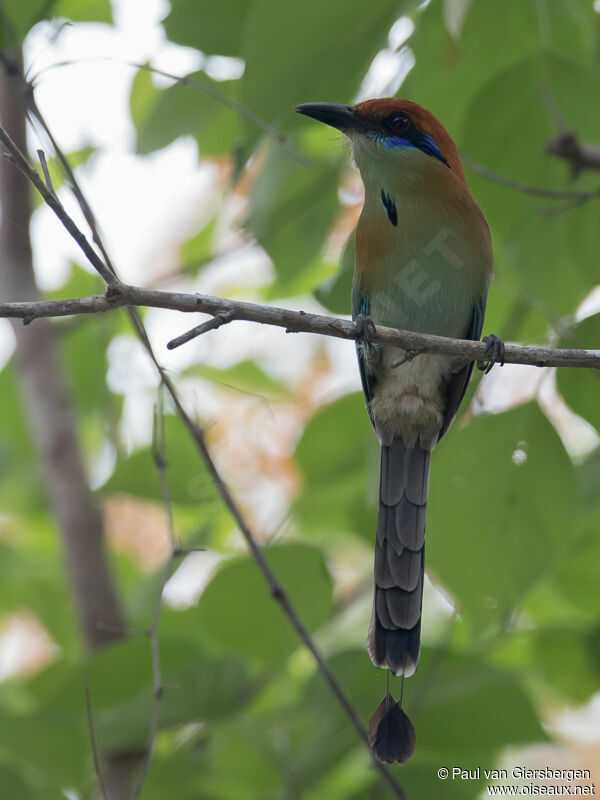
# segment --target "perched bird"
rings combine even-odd
[[[469,191],[456,146],[443,125],[424,107],[405,99],[385,98],[361,102],[354,106],[314,102],[297,106],[295,110],[342,131],[348,138],[365,187],[365,199],[356,231],[356,256],[352,295],[352,317],[363,326],[364,334],[357,344],[359,367],[369,415],[381,445],[379,510],[376,529],[374,605],[367,646],[374,665],[388,668],[394,675],[411,676],[419,660],[424,564],[425,517],[431,452],[447,431],[463,398],[474,364],[434,354],[413,355],[395,347],[368,342],[372,324],[464,339],[480,339],[493,263],[490,233],[485,217]],[[370,727],[373,753],[383,761],[407,761],[414,749],[414,731],[410,722],[388,693],[373,716]],[[503,354],[501,339],[486,336],[491,364]]]

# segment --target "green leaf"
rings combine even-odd
[[[554,206],[552,201],[532,197],[474,176],[471,183],[491,225],[494,242],[500,239],[504,257],[498,271],[499,278],[526,293],[545,311],[547,318],[554,320],[571,311],[587,292],[595,279],[594,248],[589,227],[596,213],[592,204],[557,214],[541,214],[540,209]],[[580,91],[580,85],[589,83],[588,74],[566,62],[548,57],[542,70],[537,58],[531,57],[501,73],[481,89],[469,107],[464,123],[463,147],[470,157],[505,177],[543,188],[564,189],[564,166],[545,152],[544,144],[555,132],[545,108],[540,88],[546,76],[551,82],[559,103],[567,92]],[[504,109],[499,119],[496,111]],[[516,143],[506,148],[507,141]]]
[[[250,5],[246,0],[226,0],[216,3],[205,0],[175,0],[171,5],[171,9],[163,23],[169,40],[185,46],[194,47],[208,54],[217,54],[233,56],[239,56],[243,30]]]
[[[476,769],[485,763],[493,765],[503,749],[547,740],[531,701],[514,673],[490,667],[476,657],[451,653],[426,653],[419,668],[422,684],[409,682],[406,709],[416,727],[418,745],[415,757],[402,771],[403,784],[414,797],[433,797],[439,791],[438,766],[441,762],[458,765],[465,769]],[[476,783],[470,781],[469,798],[474,796]],[[485,781],[482,770],[480,787]]]
[[[350,313],[352,284],[354,268],[355,252],[355,234],[353,233],[349,238],[344,247],[339,269],[334,276],[316,289],[314,293],[317,300],[331,313],[346,315]]]
[[[567,627],[558,627],[550,629],[542,629],[535,634],[535,650],[537,667],[544,681],[571,701],[580,704],[589,699],[597,690],[600,677],[600,663],[595,663],[593,650],[589,636],[586,632]]]
[[[600,594],[598,590],[598,570],[597,566],[600,561],[600,541],[598,534],[600,523],[600,510],[597,506],[588,516],[585,522],[585,532],[575,543],[568,557],[562,560],[553,578],[554,586],[568,602],[568,609],[575,609],[589,623],[600,617]],[[574,617],[571,612],[570,621]]]
[[[44,19],[65,18],[74,22],[112,22],[112,16],[110,0],[29,0],[25,4],[19,0],[4,0],[2,18],[0,22],[0,43],[7,47],[11,48],[21,43],[31,28],[37,23]]]
[[[204,787],[210,797],[226,798],[233,800],[244,797],[253,800],[277,797],[284,782],[283,774],[285,767],[278,758],[272,742],[273,732],[260,725],[247,725],[239,722],[225,731],[216,731],[209,756],[213,768],[204,783]]]
[[[594,370],[562,368],[558,370],[557,375],[558,387],[566,401],[573,410],[592,424],[600,432],[600,382],[598,372]],[[600,313],[585,319],[561,342],[561,346],[588,349],[600,349]]]
[[[252,186],[250,197],[250,213],[245,225],[272,259],[278,276],[277,286],[272,289],[272,294],[289,292],[290,288],[317,257],[330,228],[338,207],[337,192],[338,168],[325,163],[315,164],[310,170],[291,159],[280,147],[269,147],[269,156],[263,169]]]
[[[110,0],[57,0],[53,6],[53,11],[56,16],[64,17],[74,22],[86,22],[90,21],[97,22],[112,23],[112,10]]]
[[[191,238],[186,241],[181,248],[179,255],[180,271],[184,274],[189,274],[195,276],[215,255],[213,250],[213,246],[218,219],[217,213],[206,225]]]
[[[57,710],[17,714],[3,714],[3,723],[0,729],[0,749],[6,754],[10,754],[11,764],[20,770],[26,771],[45,789],[36,796],[57,796],[47,793],[50,789],[55,791],[64,786],[79,786],[86,778],[89,747],[88,733],[82,704],[82,713]],[[83,697],[83,687],[79,696]]]
[[[208,794],[206,789],[207,773],[210,767],[206,745],[208,738],[205,732],[195,736],[181,737],[177,732],[167,737],[164,733],[160,736],[159,745],[154,751],[150,771],[144,783],[143,792],[143,800],[164,800],[167,796],[177,800],[185,798],[194,798],[198,800],[212,800],[216,797],[220,799],[222,794]]]
[[[171,500],[176,503],[195,505],[198,513],[211,515],[220,510],[221,506],[213,481],[208,472],[188,431],[178,417],[165,414],[164,423],[167,469]],[[119,460],[114,473],[102,488],[102,493],[121,492],[143,498],[162,502],[163,497],[158,472],[153,459],[152,448],[148,445]]]
[[[570,544],[580,532],[574,468],[553,428],[542,415],[536,404],[530,404],[505,413],[476,418],[463,430],[454,429],[436,450],[432,459],[427,532],[427,556],[429,568],[454,595],[465,618],[478,628],[505,619],[519,603],[527,590],[556,566],[569,550]]]
[[[530,701],[514,673],[490,667],[477,657],[424,647],[417,677],[404,683],[404,706],[416,726],[417,750],[412,761],[401,769],[398,778],[409,794],[415,797],[437,797],[439,792],[439,780],[436,773],[440,763],[460,764],[476,767],[484,763],[493,764],[496,756],[505,746],[544,740],[545,736]],[[300,763],[295,769],[307,784],[323,775],[356,744],[356,736],[343,712],[319,674],[315,674],[307,684],[301,704],[310,714],[302,738],[294,742],[290,757]],[[362,718],[367,718],[381,700],[385,689],[366,653],[352,650],[337,654],[329,660],[330,666]],[[400,680],[392,680],[390,689],[395,696],[400,693]],[[472,793],[456,797],[473,797]]]
[[[5,797],[10,798],[19,798],[19,800],[35,800],[36,795],[33,788],[27,779],[27,770],[24,768],[19,771],[7,764],[0,764],[0,784]]]
[[[251,5],[244,28],[242,53],[246,66],[242,80],[241,102],[269,122],[297,124],[291,109],[299,103],[318,100],[345,102],[351,101],[371,60],[385,42],[388,31],[397,18],[414,4],[397,0],[381,0],[377,3],[366,4],[360,0],[334,0],[324,3],[319,0],[307,0],[302,3],[282,3],[277,0],[258,0]],[[332,35],[336,43],[332,47]]]
[[[141,688],[150,685],[152,680],[151,649],[148,636],[142,635],[132,635],[105,646],[100,650],[89,657],[86,667],[86,673],[95,709],[118,707],[135,696]]]
[[[290,397],[290,390],[283,383],[267,374],[255,361],[247,360],[238,363],[230,367],[221,369],[203,364],[194,364],[185,371],[185,375],[200,377],[236,391],[245,393],[286,399]]]
[[[318,411],[308,424],[296,450],[296,459],[308,482],[312,484],[330,480],[345,472],[363,471],[367,459],[366,440],[370,427],[362,395],[358,392],[346,396]]]
[[[541,59],[546,52],[580,62],[584,66],[592,62],[599,21],[591,6],[584,0],[557,0],[543,7],[550,29],[545,39],[540,34],[540,22],[535,4],[513,0],[475,0],[468,8],[458,40],[453,39],[447,29],[439,3],[428,4],[414,15],[416,29],[409,43],[416,56],[416,65],[402,86],[402,94],[420,102],[435,113],[456,138],[466,110],[477,93],[498,75],[534,53]],[[497,41],[510,41],[510,48],[496,48]],[[515,144],[520,147],[523,142],[520,138]]]
[[[299,644],[297,635],[272,596],[255,562],[249,556],[227,562],[218,572],[202,595],[197,608],[198,624],[207,637],[225,651],[248,656],[270,665],[280,664]],[[332,583],[322,556],[317,550],[301,544],[286,544],[264,549],[267,560],[284,587],[305,626],[311,632],[328,620],[332,612]]]
[[[346,396],[317,412],[307,425],[296,449],[296,460],[304,476],[304,485],[292,509],[310,536],[352,532],[372,541],[376,516],[375,502],[377,490],[369,476],[379,475],[377,447],[361,393]]]
[[[27,609],[33,613],[64,653],[80,652],[79,632],[74,615],[70,589],[65,580],[64,560],[53,521],[47,516],[39,515],[30,507],[6,524],[6,540],[0,544],[0,612],[11,613],[19,609]],[[2,510],[8,506],[2,502]]]
[[[45,503],[45,497],[36,463],[36,457],[30,439],[29,432],[25,417],[25,412],[16,376],[14,363],[10,361],[0,373],[0,419],[4,421],[0,435],[0,506],[4,511],[25,510],[34,510],[43,507]]]
[[[161,618],[159,633],[160,660],[162,681],[165,686],[160,705],[159,728],[163,730],[197,721],[214,721],[230,714],[251,699],[260,683],[249,678],[243,665],[239,660],[225,659],[207,655],[194,638],[191,630],[184,635],[178,630],[182,615],[190,612],[169,612],[165,611]],[[152,658],[149,640],[142,635],[106,648],[92,659],[88,669],[97,725],[97,735],[101,746],[111,749],[128,749],[143,746],[147,740],[154,701],[151,666]]]
[[[148,70],[141,69],[136,76],[132,88],[130,102],[132,116],[137,132],[137,153],[146,154],[165,147],[180,136],[191,135],[197,140],[201,157],[222,155],[231,151],[240,138],[239,116],[210,93],[217,92],[231,99],[238,93],[238,81],[215,82],[203,72],[193,73],[186,77],[207,87],[208,93],[188,85],[176,83],[165,89],[155,88]]]
[[[105,293],[105,284],[96,272],[91,272],[76,264],[72,264],[71,273],[66,283],[59,289],[47,293],[48,299],[55,300]]]
[[[545,153],[546,141],[558,134],[548,104],[555,104],[571,129],[593,141],[595,123],[584,109],[600,76],[593,53],[598,36],[598,17],[588,3],[563,0],[544,5],[543,24],[535,4],[513,0],[477,0],[470,5],[458,41],[448,34],[439,4],[432,3],[415,16],[416,30],[410,41],[417,63],[402,87],[402,93],[431,109],[453,135],[462,154],[474,159],[500,175],[535,186],[564,190],[567,164]],[[498,184],[468,169],[469,183],[490,224],[496,254],[498,283],[530,299],[535,309],[553,322],[571,311],[595,280],[594,203],[557,215],[540,214],[540,209],[560,207],[558,202],[531,197]],[[511,41],[510,48],[495,48],[497,40]],[[493,307],[494,289],[490,298]]]
[[[113,315],[99,315],[62,332],[61,347],[64,362],[66,366],[74,404],[80,412],[93,412],[101,419],[104,428],[108,422],[115,423],[120,400],[107,386],[106,377],[108,368],[107,349],[112,337],[117,331],[118,319]]]

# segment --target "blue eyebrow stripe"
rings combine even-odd
[[[392,148],[401,147],[415,147],[414,143],[410,140],[399,137],[388,137],[384,136],[380,138],[382,138],[385,144]]]
[[[427,154],[435,157],[448,166],[447,162],[434,139],[429,134],[419,131],[411,140],[394,136],[389,137],[385,136],[380,137],[383,142],[388,146],[392,148],[402,147],[405,148],[413,148],[418,149]]]

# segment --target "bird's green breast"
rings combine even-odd
[[[430,192],[425,182],[419,189],[400,191],[388,186],[384,187],[386,196],[394,203],[397,223],[393,224],[376,186],[367,185],[365,202],[357,230],[357,250],[354,285],[355,301],[358,294],[369,298],[369,315],[376,323],[428,333],[457,337],[463,337],[472,315],[474,304],[485,297],[492,268],[492,255],[488,229],[484,217],[468,192],[451,185],[452,192]]]

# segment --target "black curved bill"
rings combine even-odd
[[[342,131],[361,129],[365,126],[355,113],[353,107],[341,104],[319,102],[301,104],[295,107],[296,111]]]

